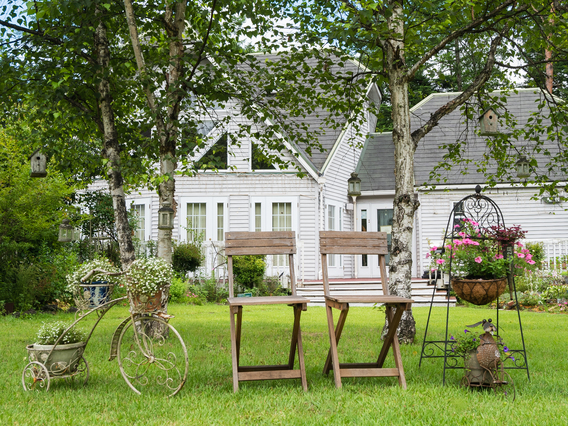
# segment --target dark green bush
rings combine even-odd
[[[189,272],[195,272],[201,265],[203,258],[199,247],[194,244],[188,243],[183,243],[175,246],[172,258],[172,264],[174,271],[183,276],[184,276]]]
[[[263,286],[263,279],[266,266],[263,255],[247,255],[243,256],[237,256],[233,257],[233,269],[235,282],[240,286],[246,288],[257,288]]]

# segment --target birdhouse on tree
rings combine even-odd
[[[485,136],[491,136],[499,134],[499,125],[498,120],[499,116],[497,114],[493,109],[489,108],[479,117],[480,131],[480,135]]]
[[[42,153],[41,153],[39,148],[34,151],[34,152],[29,158],[31,166],[31,172],[30,177],[38,177],[42,178],[47,176],[46,166],[47,162],[46,156]]]

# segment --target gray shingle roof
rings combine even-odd
[[[468,143],[464,156],[474,160],[479,160],[487,149],[486,138],[478,136],[474,133],[478,128],[477,117],[483,112],[476,108],[474,112],[475,122],[467,122],[462,115],[462,111],[458,109],[443,118],[436,127],[419,142],[414,159],[415,169],[415,182],[417,186],[430,182],[430,174],[436,164],[441,161],[446,150],[440,149],[441,145],[467,139]],[[391,132],[381,134],[372,134],[367,141],[358,166],[363,190],[385,190],[394,189],[394,150]],[[537,89],[519,89],[517,93],[509,92],[505,105],[497,110],[506,108],[516,119],[519,125],[526,123],[532,111],[536,111],[538,103],[542,98],[542,94]],[[416,130],[427,121],[432,113],[458,95],[458,93],[433,94],[411,109],[411,122],[412,130]],[[444,175],[447,179],[447,184],[482,184],[486,181],[482,173],[476,170],[475,166],[471,166],[467,169],[454,167]],[[388,155],[385,151],[387,146],[393,150],[393,155]],[[543,164],[544,157],[536,155],[537,160]],[[552,143],[546,143],[549,148],[554,149]],[[525,141],[521,140],[517,142],[522,145]],[[494,166],[487,171],[496,170]]]

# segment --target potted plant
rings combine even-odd
[[[104,258],[99,258],[81,264],[75,271],[67,276],[67,288],[73,295],[76,304],[79,309],[93,309],[111,300],[112,293],[115,285],[123,283],[119,268],[115,267],[110,261]]]
[[[61,321],[57,321],[52,323],[43,323],[36,335],[36,343],[27,346],[28,356],[30,362],[40,362],[45,366],[50,376],[60,376],[74,374],[77,370],[77,366],[82,357],[86,344],[86,335],[84,331],[75,327],[69,328],[71,324]]]
[[[440,270],[446,273],[451,273],[451,287],[460,298],[476,305],[485,305],[496,299],[505,291],[507,284],[507,275],[510,270],[512,261],[514,257],[530,263],[530,253],[528,258],[525,253],[519,253],[515,256],[504,257],[502,240],[495,237],[495,229],[488,231],[480,229],[478,223],[469,219],[464,219],[459,225],[455,225],[454,231],[458,238],[448,241],[442,251],[435,247],[431,249],[432,260]],[[508,234],[507,228],[499,228],[501,234]],[[515,232],[519,232],[519,227],[515,227]]]
[[[136,313],[160,311],[168,296],[168,289],[173,276],[173,270],[171,265],[163,259],[159,258],[142,258],[134,261],[126,272],[126,286],[130,301],[131,311]]]

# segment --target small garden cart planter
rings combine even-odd
[[[161,305],[147,313],[145,309],[131,309],[131,315],[120,324],[113,335],[109,360],[117,359],[122,376],[133,391],[140,394],[142,389],[153,390],[172,396],[179,392],[185,383],[188,371],[188,354],[183,340],[175,328],[168,323],[169,316],[161,313]],[[29,363],[25,366],[22,375],[22,383],[25,390],[48,390],[52,379],[68,378],[81,380],[86,384],[89,377],[89,366],[83,354],[88,342],[96,327],[109,309],[128,297],[122,297],[101,304],[79,315],[76,319],[61,335],[54,345],[47,346],[29,345],[28,350]],[[98,317],[86,340],[80,344],[68,345],[59,344],[67,332],[78,323],[95,312]],[[61,349],[71,349],[68,359],[60,358]],[[167,299],[167,289],[162,296]]]

